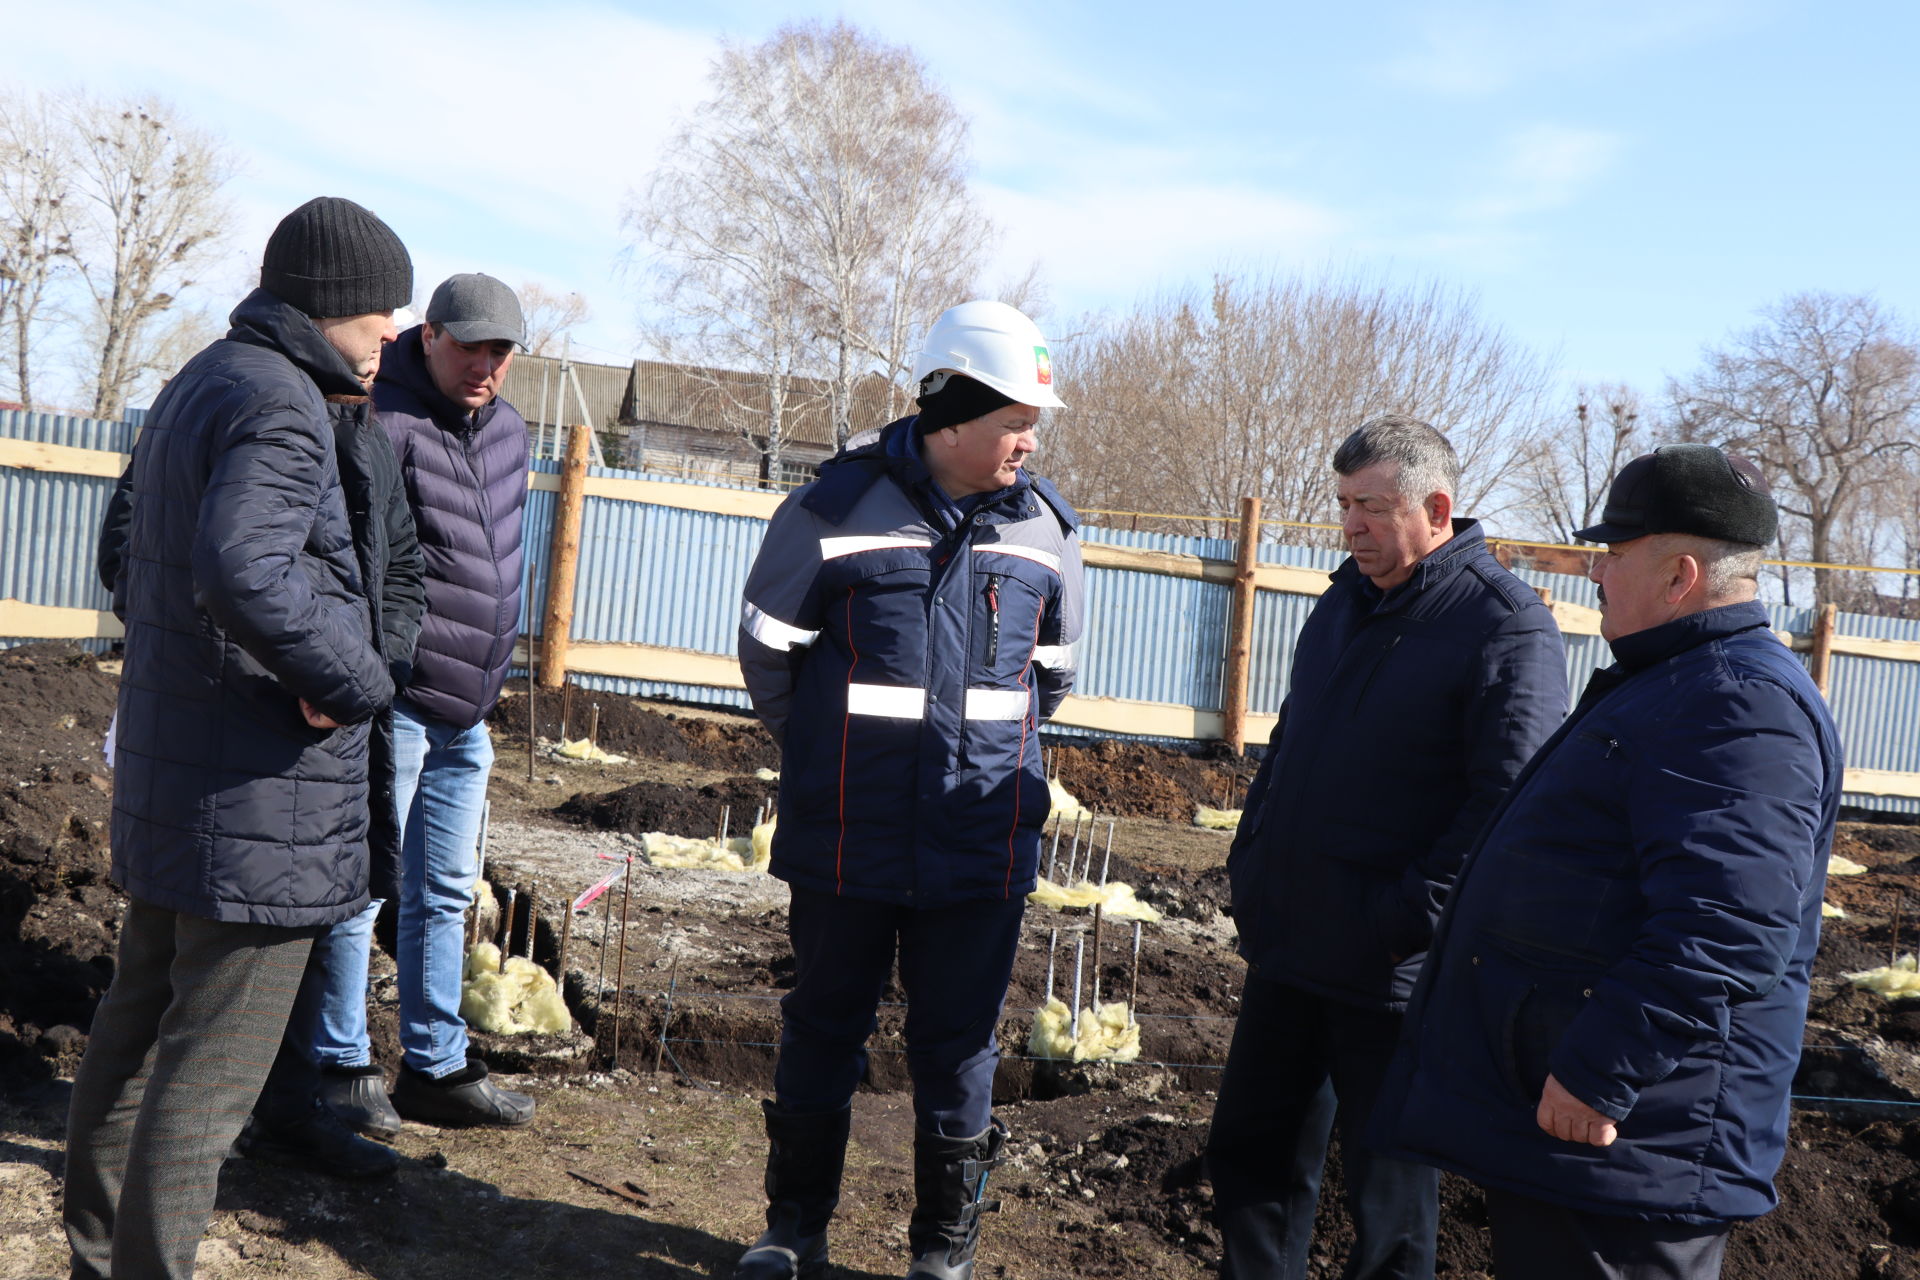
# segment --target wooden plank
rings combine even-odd
[[[1560,630],[1566,635],[1599,635],[1601,618],[1600,610],[1564,601],[1551,601],[1548,605]]]
[[[123,638],[124,629],[118,618],[108,611],[35,605],[13,599],[0,600],[0,636],[54,639]]]
[[[618,477],[588,476],[584,492],[588,496],[727,515],[769,519],[786,494]],[[529,472],[528,483],[530,490],[557,492],[562,487],[559,474]]]
[[[1920,642],[1884,639],[1836,634],[1831,638],[1831,650],[1833,654],[1907,662],[1920,662]]]
[[[1920,773],[1900,772],[1882,770],[1847,768],[1844,772],[1843,788],[1844,792],[1891,797],[1920,798]]]
[[[114,452],[57,445],[42,442],[0,438],[0,467],[117,479],[127,466],[128,455]]]

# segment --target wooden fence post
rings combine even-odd
[[[580,544],[584,492],[592,430],[584,425],[570,428],[551,540],[540,667],[540,683],[551,689],[559,689],[565,680]]]
[[[1244,753],[1254,609],[1256,593],[1254,568],[1259,547],[1261,500],[1257,497],[1243,497],[1241,505],[1241,515],[1233,581],[1228,643],[1222,693],[1224,740],[1237,754]]]
[[[1813,627],[1810,672],[1822,696],[1828,695],[1831,668],[1832,648],[1837,625],[1837,604],[1827,602],[1818,609]]]

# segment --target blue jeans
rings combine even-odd
[[[375,921],[383,901],[375,898],[362,913],[334,925],[317,938],[309,964],[310,972],[294,1008],[293,1023],[295,1037],[304,1038],[316,1066],[367,1066],[372,1060],[367,1018],[369,959]]]
[[[412,703],[398,698],[394,704],[395,793],[402,829],[402,869],[397,938],[400,1033],[406,1066],[437,1078],[465,1069],[468,1049],[467,1027],[460,1015],[465,945],[465,914],[478,873],[478,837],[494,751],[485,722],[464,730],[423,718]]]

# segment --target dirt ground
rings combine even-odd
[[[599,745],[634,758],[620,766],[579,765],[539,752],[529,779],[524,696],[508,697],[493,718],[499,752],[492,788],[487,879],[535,896],[534,958],[552,965],[562,944],[576,1032],[548,1038],[476,1037],[496,1071],[542,1104],[530,1128],[509,1133],[404,1126],[398,1177],[362,1186],[244,1160],[229,1161],[199,1274],[218,1280],[265,1271],[296,1277],[573,1277],[613,1266],[638,1277],[724,1277],[759,1225],[763,1147],[757,1101],[769,1088],[780,993],[792,982],[783,886],[763,874],[659,870],[634,860],[629,895],[620,884],[562,930],[564,900],[627,864],[643,830],[713,835],[725,809],[736,832],[776,787],[753,771],[778,765],[770,742],[746,719],[576,691],[568,708],[570,737],[584,736],[597,701]],[[998,1108],[1014,1132],[981,1252],[982,1277],[1210,1275],[1219,1247],[1199,1158],[1242,977],[1224,907],[1226,835],[1190,826],[1191,808],[1243,792],[1250,762],[1190,757],[1137,744],[1050,742],[1062,782],[1114,825],[1112,869],[1167,917],[1143,931],[1138,983],[1144,1061],[1126,1066],[1064,1067],[1025,1055],[1031,1012],[1047,991],[1050,931],[1060,931],[1053,983],[1065,995],[1080,917],[1032,909],[1002,1023]],[[0,1278],[59,1274],[66,1263],[57,1212],[65,1102],[92,1008],[110,976],[122,899],[106,880],[109,773],[98,753],[115,694],[115,677],[75,650],[42,644],[0,653],[0,1007]],[[1837,976],[1920,945],[1920,828],[1847,825],[1837,847],[1870,871],[1831,882],[1828,898],[1850,915],[1827,926],[1797,1089],[1801,1096],[1776,1214],[1735,1231],[1727,1277],[1920,1277],[1920,1010],[1857,992]],[[869,1079],[857,1101],[845,1192],[834,1231],[835,1275],[892,1277],[904,1270],[912,1123],[896,1007],[887,1007],[873,1042]],[[1445,1182],[1440,1274],[1459,1280],[1487,1275],[1484,1210],[1473,1187]],[[1337,1153],[1330,1165],[1311,1274],[1335,1277],[1351,1227],[1340,1204]],[[376,953],[373,1016],[377,1055],[390,1069],[398,1058],[391,961]],[[1105,995],[1125,999],[1131,985],[1132,931],[1105,928],[1096,965]],[[540,733],[557,739],[562,699],[541,698]]]

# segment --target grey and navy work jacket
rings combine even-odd
[[[846,896],[925,907],[1026,895],[1035,884],[1041,829],[1051,808],[1036,734],[1071,688],[1084,594],[1076,515],[1046,482],[1021,474],[1013,486],[956,505],[937,490],[913,447],[911,418],[890,424],[871,445],[839,455],[777,509],[746,586],[739,645],[743,676],[756,710],[784,749],[772,873],[797,886]]]

